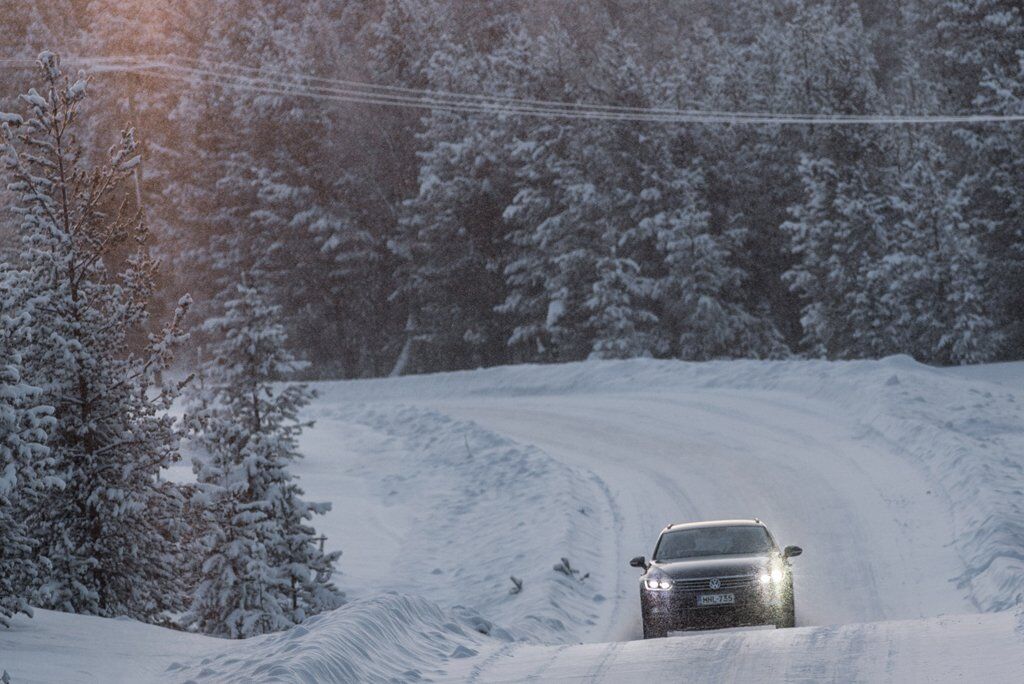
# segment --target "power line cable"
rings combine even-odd
[[[667,110],[673,113],[659,114],[654,110],[618,111],[581,106],[570,108],[564,102],[558,107],[525,106],[501,100],[478,102],[422,97],[389,96],[348,89],[300,86],[291,81],[281,82],[263,78],[242,77],[217,71],[176,66],[164,64],[132,69],[172,77],[171,71],[199,77],[214,85],[270,94],[293,95],[346,102],[391,106],[401,106],[432,110],[518,115],[546,118],[576,119],[668,124],[675,123],[787,125],[897,125],[920,124],[968,124],[1024,122],[1024,115],[846,115],[766,114],[746,112],[698,112],[682,110]]]
[[[749,113],[707,110],[650,107],[636,107],[552,100],[521,98],[503,95],[489,95],[440,90],[419,89],[340,79],[333,79],[217,62],[211,62],[175,57],[171,57],[170,62],[177,64],[183,63],[196,67],[220,70],[248,72],[260,77],[272,76],[289,79],[296,79],[333,86],[339,86],[359,89],[374,93],[396,93],[434,99],[452,99],[462,101],[476,101],[489,103],[518,104],[551,108],[580,109],[647,114],[692,115],[750,116],[759,114]]]
[[[548,109],[562,109],[616,113],[624,112],[646,116],[650,115],[710,117],[720,117],[731,121],[738,118],[753,118],[760,122],[768,118],[805,121],[811,119],[833,121],[841,120],[871,122],[882,120],[887,122],[902,121],[919,123],[929,120],[945,122],[975,122],[981,120],[1024,120],[1024,115],[1002,115],[990,114],[968,115],[882,115],[778,113],[645,107],[635,107],[550,100],[526,99],[500,95],[486,95],[439,90],[416,89],[340,79],[336,79],[215,62],[171,56],[165,60],[177,66],[184,64],[197,69],[222,74],[239,72],[253,74],[253,78],[279,83],[283,82],[291,84],[299,81],[339,86],[376,95],[380,92],[391,92],[417,96],[421,99],[433,102],[450,98],[459,102],[474,101],[495,105],[528,105]]]
[[[183,80],[198,77],[200,81],[220,86],[279,95],[294,95],[354,103],[409,107],[430,110],[535,116],[533,117],[664,123],[728,123],[738,120],[766,123],[785,120],[775,117],[742,117],[728,113],[715,114],[697,113],[657,114],[645,111],[627,112],[608,111],[586,107],[574,108],[557,108],[522,105],[501,101],[491,102],[375,94],[357,90],[303,86],[290,81],[282,82],[260,78],[242,77],[208,70],[163,65],[130,69],[135,72]]]
[[[306,75],[231,64],[170,56],[163,58],[140,56],[133,57],[84,58],[77,60],[99,67],[99,71],[119,71],[141,66],[170,69],[191,69],[211,75],[238,77],[294,86],[303,86],[334,91],[343,90],[339,94],[356,93],[370,97],[397,98],[396,102],[407,102],[410,96],[416,101],[442,102],[450,100],[485,104],[489,106],[506,105],[519,105],[534,106],[546,109],[612,112],[626,112],[640,115],[695,116],[719,116],[731,118],[754,116],[761,118],[778,115],[771,114],[665,108],[633,107],[550,100],[527,99],[500,95],[487,95],[449,91],[420,89]],[[31,66],[31,60],[17,60],[20,66]]]
[[[553,119],[594,120],[662,124],[803,125],[861,125],[972,124],[1024,122],[1024,115],[977,114],[973,115],[908,115],[784,114],[753,112],[693,110],[599,105],[548,100],[532,100],[503,96],[386,86],[342,79],[331,79],[303,74],[264,70],[252,67],[174,57],[160,58],[125,56],[71,58],[67,61],[92,67],[97,72],[130,72],[251,92],[281,96],[298,96],[327,101],[472,113],[516,115]],[[28,67],[33,62],[25,59],[0,59],[0,66]]]
[[[179,68],[193,69],[198,73],[219,77],[238,77],[237,70],[257,74],[246,78],[249,82],[266,82],[294,87],[297,79],[349,85],[345,89],[314,87],[317,92],[325,91],[333,94],[387,99],[399,103],[420,105],[428,103],[438,108],[456,103],[462,111],[475,105],[485,109],[532,115],[554,114],[576,118],[606,118],[614,120],[652,121],[658,123],[685,122],[739,123],[739,119],[748,119],[753,123],[775,123],[815,124],[845,122],[868,124],[921,123],[976,123],[1024,120],[1024,115],[982,114],[978,115],[906,115],[786,114],[755,112],[648,108],[566,102],[562,101],[521,99],[504,96],[485,95],[381,86],[359,82],[274,72],[276,78],[269,78],[261,69],[173,58]],[[415,94],[412,98],[364,91],[375,89]],[[180,67],[182,61],[206,67]],[[224,67],[234,71],[225,74]]]

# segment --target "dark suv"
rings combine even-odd
[[[644,638],[663,637],[670,631],[775,623],[776,627],[793,627],[795,623],[794,591],[789,559],[803,553],[800,547],[788,546],[781,551],[765,525],[759,520],[729,520],[669,525],[661,532],[650,563],[642,556],[632,559],[629,564],[645,571],[639,582]]]

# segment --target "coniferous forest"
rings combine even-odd
[[[287,83],[371,83],[383,93],[431,91],[630,108],[827,115],[1012,115],[1024,112],[1024,16],[1014,0],[840,1],[591,0],[574,4],[533,0],[367,0],[285,3],[266,0],[199,0],[161,5],[137,1],[7,2],[3,54],[33,60],[41,49],[85,57],[172,56],[179,70],[91,70],[85,154],[101,154],[126,121],[136,128],[142,161],[135,172],[149,230],[148,251],[160,261],[160,302],[191,292],[198,320],[213,315],[242,272],[257,273],[310,377],[364,377],[513,363],[644,356],[687,359],[810,357],[849,359],[904,353],[928,363],[953,364],[1020,358],[1024,341],[1024,128],[1018,122],[833,126],[577,119],[496,111],[455,111],[307,96]],[[11,63],[0,72],[4,112],[30,84],[31,70]],[[5,239],[18,232],[6,217]]]
[[[264,301],[258,272],[238,274],[243,283],[222,294],[218,312],[202,326],[217,334],[207,361],[181,381],[166,376],[177,349],[189,336],[184,326],[193,299],[182,295],[167,320],[147,335],[157,293],[157,263],[146,248],[150,235],[132,180],[142,160],[133,128],[125,128],[101,160],[88,160],[81,137],[89,82],[68,77],[57,54],[44,51],[38,57],[39,84],[22,97],[22,113],[3,114],[2,162],[18,223],[19,249],[0,265],[0,582],[0,627],[34,607],[106,617],[124,616],[236,638],[285,629],[344,601],[331,579],[338,554],[317,547],[311,519],[331,505],[307,502],[288,467],[299,457],[296,439],[309,424],[298,415],[313,395],[304,385],[273,386],[296,370],[277,307]],[[165,471],[183,458],[182,445],[191,451],[195,482],[169,481]],[[182,421],[168,413],[177,399],[184,398]]]

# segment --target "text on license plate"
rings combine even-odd
[[[735,596],[731,593],[720,593],[718,594],[703,594],[698,596],[698,605],[705,606],[735,604]]]

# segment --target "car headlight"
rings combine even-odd
[[[761,573],[759,579],[762,584],[778,584],[782,582],[785,576],[785,575],[782,569],[778,567],[774,567],[767,571]]]
[[[669,590],[673,585],[672,580],[665,578],[656,578],[652,579],[644,579],[644,587],[649,590]]]

